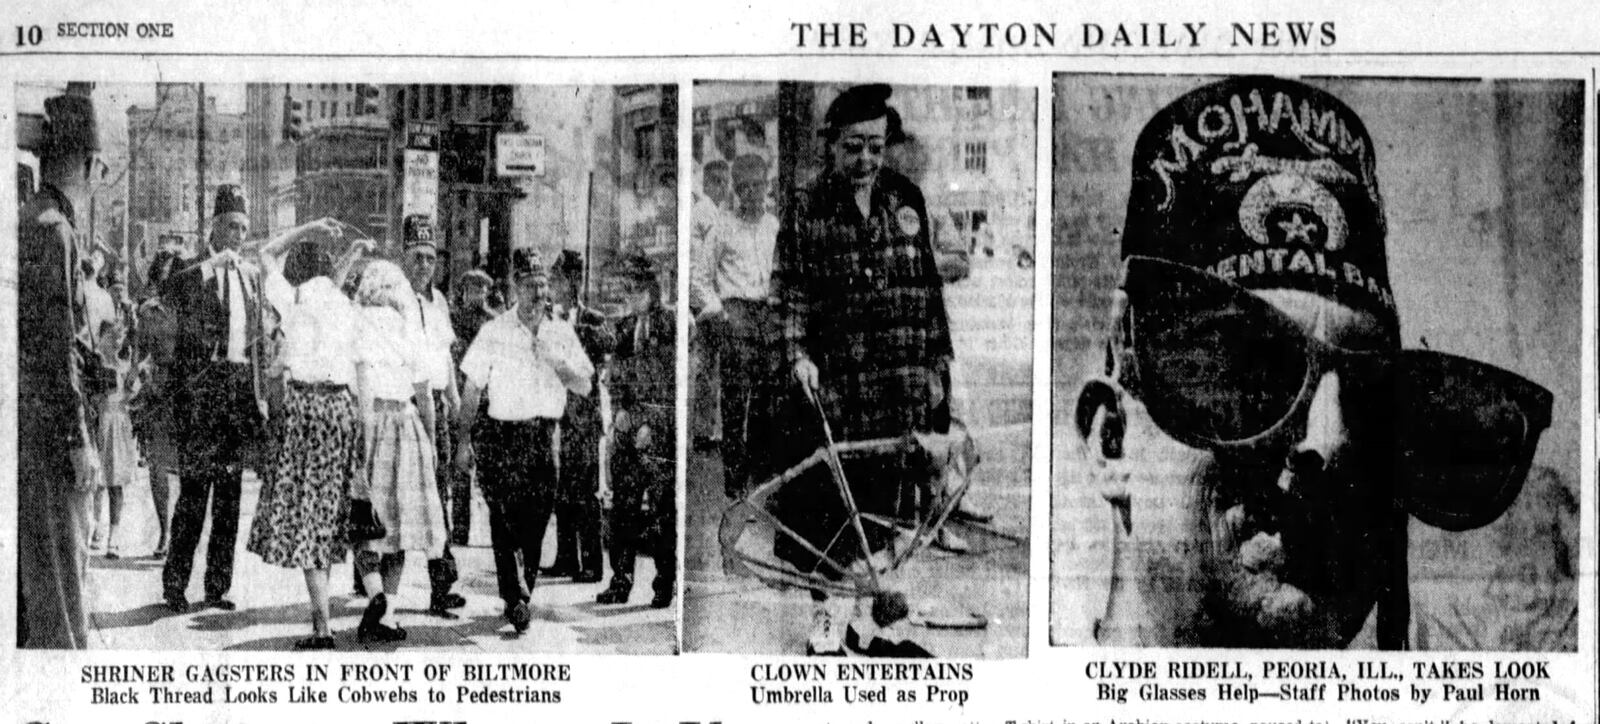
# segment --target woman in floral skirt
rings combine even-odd
[[[278,358],[285,384],[282,411],[275,416],[274,445],[246,548],[269,564],[302,569],[311,606],[312,636],[295,643],[296,650],[323,650],[335,647],[329,623],[329,567],[344,561],[348,547],[344,529],[350,491],[364,484],[363,430],[355,396],[356,360],[354,349],[359,328],[359,310],[339,289],[331,258],[314,243],[294,243],[314,228],[336,233],[336,227],[315,221],[273,241],[262,250],[264,272],[263,289],[280,318],[281,343]]]

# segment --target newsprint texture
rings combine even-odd
[[[91,3],[51,0],[0,12],[0,132],[14,180],[0,194],[0,276],[0,526],[0,574],[0,718],[18,722],[414,722],[1066,724],[1574,724],[1600,721],[1596,489],[1597,251],[1600,8],[1565,0],[1431,12],[1378,5],[1174,8],[1157,2],[928,2],[913,8],[601,1],[529,11],[503,3]]]

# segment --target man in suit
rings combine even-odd
[[[599,312],[582,304],[584,261],[582,255],[573,250],[562,250],[551,268],[552,287],[559,306],[552,308],[552,314],[572,325],[588,357],[597,369],[587,395],[568,391],[565,413],[560,424],[558,491],[554,515],[557,522],[557,552],[554,565],[541,574],[552,577],[570,577],[574,583],[598,583],[602,577],[599,505],[596,495],[599,482],[599,442],[602,432],[599,369],[616,344],[610,322]]]
[[[663,302],[656,264],[643,255],[629,257],[624,263],[623,275],[631,313],[617,322],[617,345],[613,359],[611,387],[614,408],[613,429],[615,446],[611,461],[611,536],[608,544],[612,574],[610,586],[596,597],[599,604],[627,604],[633,588],[634,562],[639,548],[655,559],[656,569],[651,607],[666,608],[673,601],[676,579],[675,392],[675,314]]]
[[[261,430],[265,413],[260,394],[260,295],[257,269],[237,253],[250,228],[241,188],[225,184],[218,189],[206,256],[172,275],[168,293],[176,315],[178,328],[173,369],[175,412],[181,470],[180,492],[172,520],[171,549],[163,571],[163,595],[168,608],[178,614],[189,610],[186,592],[209,500],[211,512],[211,533],[207,551],[204,593],[206,606],[232,611],[237,606],[225,597],[231,586],[245,453]]]
[[[89,430],[95,429],[89,396],[94,379],[82,298],[75,209],[88,207],[90,170],[99,145],[93,105],[87,87],[74,83],[65,94],[45,101],[48,122],[40,139],[23,138],[21,146],[38,154],[42,187],[19,211],[17,246],[17,559],[17,647],[27,649],[80,649],[88,647],[88,619],[85,605],[90,481],[99,478],[99,459]]]

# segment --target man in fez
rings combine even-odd
[[[1115,328],[1106,350],[1107,377],[1083,385],[1074,415],[1089,476],[1111,508],[1114,560],[1107,607],[1094,632],[1102,645],[1334,648],[1350,645],[1376,609],[1376,644],[1385,649],[1405,648],[1410,610],[1407,518],[1455,532],[1493,522],[1517,496],[1552,408],[1549,391],[1511,372],[1451,354],[1400,348],[1401,329],[1389,283],[1384,212],[1374,173],[1374,146],[1360,118],[1332,94],[1297,82],[1273,78],[1234,78],[1195,89],[1156,114],[1134,144],[1132,188],[1123,238],[1124,280],[1113,306]]]
[[[88,96],[70,93],[46,100],[47,127],[35,150],[40,162],[41,189],[19,210],[18,244],[17,363],[17,523],[18,567],[17,646],[35,649],[79,649],[88,647],[84,596],[90,491],[99,474],[99,460],[90,434],[93,410],[87,398],[94,373],[84,366],[92,359],[81,294],[75,209],[87,207],[90,174],[99,145],[93,105]]]
[[[409,215],[403,221],[403,247],[401,264],[416,298],[415,315],[406,321],[427,347],[422,359],[434,406],[435,434],[434,439],[437,451],[452,451],[451,432],[460,401],[452,352],[455,335],[448,298],[434,286],[439,252],[431,219],[425,215]],[[430,586],[429,615],[446,619],[459,618],[452,610],[466,605],[465,598],[451,590],[459,575],[453,554],[447,544],[442,557],[427,561]],[[451,506],[470,505],[470,500],[451,500],[455,489],[452,463],[447,453],[436,457],[436,487],[446,512],[445,527],[449,528]]]
[[[617,344],[613,360],[611,386],[614,409],[613,430],[615,445],[611,459],[611,533],[608,547],[612,576],[609,587],[595,598],[598,604],[627,604],[634,585],[636,554],[641,551],[653,558],[656,566],[651,607],[666,608],[673,601],[676,583],[675,386],[675,313],[663,303],[658,268],[650,258],[638,253],[624,259],[622,273],[629,313],[616,322]]]
[[[518,249],[512,255],[512,275],[516,305],[484,325],[468,349],[459,368],[467,381],[458,418],[456,456],[457,474],[466,474],[476,463],[480,487],[488,505],[491,540],[500,595],[505,604],[504,615],[518,633],[526,632],[532,618],[528,604],[539,574],[543,538],[556,498],[556,437],[569,392],[586,396],[595,371],[570,323],[550,316],[551,293],[547,271],[532,250]],[[487,398],[485,415],[479,416],[480,403]]]
[[[211,523],[203,587],[205,605],[231,611],[237,606],[225,597],[231,587],[244,463],[248,450],[260,433],[265,412],[260,393],[261,326],[258,269],[238,254],[250,228],[242,190],[236,185],[218,187],[207,248],[201,259],[174,273],[167,285],[167,297],[176,314],[177,328],[172,379],[181,472],[179,494],[172,520],[171,547],[162,575],[164,601],[174,613],[188,612],[187,589],[209,502]]]
[[[554,564],[542,574],[554,577],[570,577],[574,583],[598,583],[602,577],[600,510],[597,498],[599,479],[599,447],[602,431],[599,368],[615,346],[615,337],[605,316],[583,304],[584,258],[576,250],[563,249],[551,267],[551,280],[557,306],[552,307],[552,314],[573,327],[587,356],[596,367],[588,394],[582,395],[569,391],[560,433],[559,482],[555,513],[558,546]]]

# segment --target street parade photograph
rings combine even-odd
[[[749,654],[911,658],[1018,658],[1027,654],[1037,93],[1033,88],[789,82],[696,81],[693,89],[688,291],[690,388],[685,528],[684,650]]]
[[[1584,82],[1560,79],[1106,75],[1054,75],[1051,373],[1050,642],[1056,646],[1342,649],[1435,651],[1558,652],[1579,650],[1579,487],[1582,410]]]
[[[333,83],[112,83],[24,81],[18,84],[17,648],[36,649],[514,652],[669,655],[678,652],[676,429],[677,85],[566,86]]]

